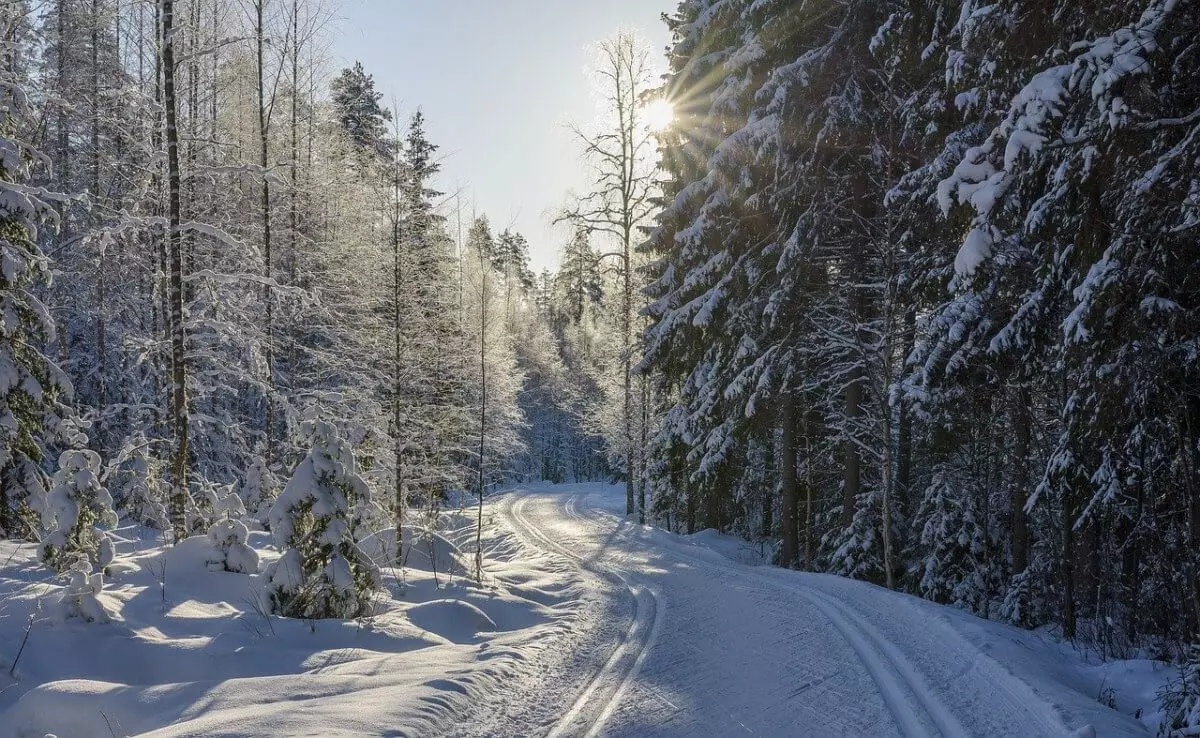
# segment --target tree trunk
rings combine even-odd
[[[1060,562],[1063,591],[1063,633],[1066,638],[1073,639],[1076,634],[1076,609],[1074,559],[1074,521],[1075,517],[1071,485],[1067,485],[1063,493],[1063,501]]]
[[[891,425],[885,420],[883,424],[887,433],[882,444],[882,475],[881,524],[884,554],[885,585],[889,589],[895,589],[894,572],[894,561],[892,535],[892,499],[893,477],[892,458]]]
[[[686,500],[685,505],[685,523],[686,533],[689,535],[696,532],[696,507],[695,492],[693,487],[689,486],[685,492],[685,496]]]
[[[798,564],[798,531],[797,518],[798,496],[796,422],[795,400],[791,393],[785,392],[781,397],[780,422],[782,429],[782,438],[780,458],[781,476],[781,526],[782,541],[779,564],[792,568]]]
[[[174,488],[171,499],[171,520],[176,542],[183,540],[188,534],[186,516],[188,497],[188,457],[189,423],[186,392],[187,373],[186,364],[186,341],[183,302],[183,285],[184,281],[180,234],[180,178],[177,121],[177,104],[175,90],[174,27],[174,0],[162,0],[162,58],[166,132],[168,179],[168,232],[167,236],[170,265],[170,322],[172,357],[172,391],[171,414],[175,432]]]
[[[634,486],[633,435],[631,369],[632,337],[632,289],[631,234],[627,226],[624,241],[624,272],[622,322],[623,378],[624,401],[623,410],[625,442],[627,515],[634,513]]]
[[[298,282],[299,240],[299,204],[298,200],[299,170],[298,106],[299,92],[298,60],[300,43],[299,34],[299,0],[292,0],[292,42],[291,59],[292,85],[290,104],[290,160],[291,164],[289,198],[289,284],[295,288]],[[294,327],[289,333],[287,368],[290,377],[294,377],[296,358],[296,331]]]
[[[1014,466],[1014,484],[1011,497],[1012,541],[1011,547],[1012,569],[1015,575],[1027,570],[1029,559],[1030,534],[1028,516],[1025,509],[1029,497],[1031,480],[1028,473],[1031,449],[1032,397],[1028,387],[1023,386],[1018,390],[1013,410],[1013,424],[1015,433]]]
[[[480,255],[480,347],[481,395],[478,474],[478,497],[475,565],[477,582],[482,582],[482,552],[481,541],[482,517],[485,482],[485,451],[486,429],[487,387],[486,354],[487,303],[487,266],[485,256],[481,248]]]
[[[856,501],[861,489],[861,476],[858,449],[852,440],[848,439],[843,444],[844,461],[843,478],[843,504],[841,516],[842,529],[848,529],[853,518]],[[851,383],[847,386],[844,396],[845,419],[848,426],[859,416],[860,412],[862,387],[861,382],[861,368],[855,368],[851,373]],[[854,432],[851,428],[848,432]]]
[[[813,425],[811,414],[806,411],[802,417],[805,451],[805,503],[804,564],[810,569],[814,566],[815,547],[814,524],[814,497],[815,491],[812,472],[814,466],[812,445]]]
[[[765,482],[762,486],[762,492],[760,518],[760,537],[766,539],[771,537],[774,531],[774,480],[778,470],[775,455],[775,437],[774,430],[772,428],[768,441],[765,445],[764,472]]]
[[[404,274],[402,257],[401,186],[399,163],[393,161],[393,177],[392,248],[393,252],[392,297],[392,331],[393,345],[392,380],[392,426],[394,453],[394,514],[397,533],[396,546],[397,561],[402,562],[402,529],[407,501],[407,482],[405,475],[403,434],[401,429],[402,377],[403,367],[402,362],[401,299]]]
[[[1195,563],[1200,552],[1200,476],[1197,461],[1196,450],[1200,445],[1200,397],[1192,395],[1187,397],[1184,403],[1184,417],[1181,454],[1188,514],[1188,546],[1189,560],[1186,565],[1186,569],[1194,619],[1191,625],[1193,629],[1200,623],[1200,576]]]
[[[896,494],[903,500],[911,500],[912,470],[913,451],[912,446],[912,414],[908,403],[902,398],[899,404],[896,470]],[[905,361],[913,352],[916,330],[916,310],[909,306],[905,311],[904,320],[904,332],[901,361]]]
[[[65,102],[70,94],[67,88],[67,66],[66,49],[68,42],[66,34],[67,20],[67,0],[58,0],[56,10],[56,23],[57,47],[56,52],[58,93],[63,97],[58,103],[56,127],[58,155],[56,176],[66,189],[70,191],[70,162],[69,123]],[[65,232],[67,222],[63,219],[63,240],[66,241]]]
[[[106,271],[105,264],[107,257],[102,239],[96,263],[97,297],[96,316],[96,348],[98,375],[97,380],[97,415],[96,430],[93,440],[100,449],[104,448],[105,412],[107,404],[107,374],[106,327],[105,315],[107,298],[106,293]],[[99,67],[99,0],[91,0],[91,139],[92,152],[91,171],[91,196],[94,204],[101,199],[100,184],[100,90]]]
[[[255,4],[256,18],[256,38],[258,115],[260,144],[261,188],[261,214],[263,237],[263,275],[268,282],[272,276],[272,245],[270,201],[270,182],[267,176],[268,158],[268,112],[265,94],[264,41],[264,11],[267,0],[257,0]],[[264,344],[265,361],[267,374],[264,423],[265,439],[265,461],[270,466],[274,456],[273,404],[274,378],[273,353],[273,295],[269,284],[263,287],[263,298],[265,307]]]
[[[642,407],[641,418],[641,440],[639,452],[638,491],[638,523],[644,525],[646,521],[646,489],[647,485],[646,472],[646,463],[648,443],[649,407],[649,384],[644,375],[640,377]]]

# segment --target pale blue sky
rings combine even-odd
[[[567,189],[585,185],[577,150],[563,124],[570,120],[586,121],[594,116],[594,105],[586,75],[587,45],[625,27],[637,30],[655,52],[655,66],[660,66],[669,35],[659,16],[676,8],[677,0],[344,0],[335,52],[339,66],[361,60],[389,102],[394,98],[405,118],[419,105],[425,112],[432,140],[441,147],[443,170],[438,187],[451,193],[463,186],[464,223],[468,223],[472,196],[480,211],[489,215],[497,231],[511,224],[530,239],[535,269],[555,265],[563,234],[549,225],[549,212],[563,204]]]

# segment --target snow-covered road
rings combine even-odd
[[[971,618],[935,605],[859,582],[738,563],[736,543],[701,537],[684,538],[630,523],[615,512],[624,505],[609,487],[558,488],[508,493],[495,506],[501,520],[528,547],[575,571],[594,602],[610,601],[620,623],[601,622],[603,608],[582,609],[567,647],[589,655],[570,660],[567,673],[539,675],[550,690],[533,685],[512,692],[537,706],[536,715],[560,715],[549,730],[551,736],[757,735],[770,736],[1046,736],[1087,735],[1145,735],[1139,724],[1050,679],[1030,679],[1024,669],[1037,676],[1041,654],[1021,655],[1022,633],[999,626],[984,639],[969,636]]]
[[[418,541],[409,530],[405,568],[386,567],[374,615],[354,621],[269,618],[245,604],[261,577],[210,570],[195,538],[166,548],[149,532],[124,528],[120,554],[102,597],[115,615],[111,624],[63,622],[35,615],[54,587],[28,545],[11,544],[0,572],[0,737],[39,738],[47,733],[76,738],[108,738],[113,735],[194,736],[440,736],[503,738],[601,736],[700,736],[1109,737],[1149,735],[1134,715],[1146,713],[1170,668],[1145,660],[1105,662],[1048,631],[1025,631],[861,582],[764,566],[747,542],[708,531],[684,537],[625,521],[623,488],[593,484],[524,489],[495,494],[485,502],[481,542],[486,564],[482,583],[468,578],[470,558],[460,547],[475,543],[475,514],[443,513],[442,530]],[[395,546],[385,530],[362,543],[385,560]],[[278,555],[257,531],[252,536],[263,556]],[[18,669],[2,659],[24,655]],[[165,589],[155,572],[171,572]]]

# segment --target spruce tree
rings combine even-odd
[[[56,221],[55,205],[62,200],[30,184],[36,168],[46,161],[27,138],[34,132],[34,118],[26,92],[20,83],[14,53],[5,53],[0,61],[0,194],[4,201],[0,211],[0,315],[5,316],[0,328],[0,534],[12,537],[31,537],[39,528],[30,511],[31,502],[47,493],[46,475],[42,468],[46,446],[60,441],[79,442],[65,404],[73,397],[70,380],[48,357],[44,348],[55,335],[55,326],[47,308],[36,295],[35,287],[49,281],[50,265],[38,244],[40,225]],[[0,11],[0,26],[5,38],[22,19],[11,4]]]
[[[270,513],[271,533],[284,554],[269,566],[263,576],[268,585],[265,594],[270,611],[289,617],[318,618],[353,618],[368,614],[373,592],[379,585],[379,574],[374,564],[358,545],[355,527],[355,511],[370,503],[370,488],[362,474],[350,443],[341,437],[334,426],[324,421],[308,421],[303,428],[311,445],[311,451],[297,466]],[[223,541],[231,536],[220,535]]]
[[[43,562],[60,573],[71,569],[82,559],[93,568],[106,566],[113,558],[112,544],[102,529],[114,527],[117,521],[110,492],[100,483],[100,458],[95,452],[84,450],[67,450],[61,455],[51,488],[40,508],[45,533],[42,538],[40,552]]]

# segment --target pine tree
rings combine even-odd
[[[780,560],[870,579],[1028,626],[1057,622],[1069,636],[1083,618],[1101,647],[1128,633],[1183,636],[1194,626],[1196,564],[1191,550],[1197,498],[1194,350],[1195,265],[1185,243],[1195,228],[1196,95],[1195,15],[1176,2],[1093,3],[1078,7],[1014,2],[812,3],[688,0],[668,21],[674,37],[662,94],[676,104],[676,123],[662,135],[664,208],[650,242],[649,326],[641,369],[653,379],[661,430],[652,438],[651,478],[659,516],[689,530],[702,526],[765,532],[782,540]],[[779,497],[746,494],[766,479],[779,479]],[[1182,562],[1173,575],[1161,563]]]
[[[151,453],[150,442],[141,432],[137,432],[125,444],[125,451],[118,456],[124,459],[117,474],[118,485],[114,487],[121,518],[161,531],[170,530],[169,516],[167,512],[161,462]]]
[[[924,597],[939,602],[956,605],[987,615],[988,607],[990,561],[986,560],[988,531],[984,528],[967,484],[953,477],[948,464],[936,468],[929,489],[924,491],[916,519],[921,526],[920,544],[924,562],[915,574],[919,579],[916,590]]]
[[[274,474],[264,460],[260,457],[255,457],[246,471],[240,490],[240,496],[250,516],[265,523],[269,524],[269,512],[274,503],[279,492],[279,484]]]
[[[566,323],[583,328],[584,322],[600,303],[603,297],[599,266],[586,229],[579,228],[563,250],[560,266],[555,275],[553,287],[556,294],[556,302],[563,306],[563,317]]]
[[[381,106],[382,93],[377,92],[373,77],[366,72],[361,62],[355,62],[354,67],[343,69],[331,84],[332,100],[340,124],[354,144],[365,150],[383,156],[388,155],[394,146],[387,139],[387,123],[393,119],[391,111]]]

